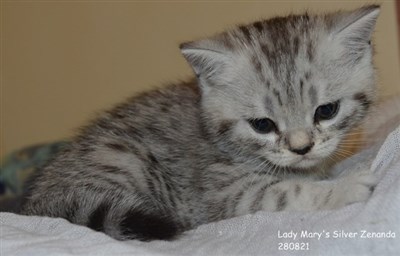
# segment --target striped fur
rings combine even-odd
[[[152,91],[134,97],[103,114],[83,129],[67,148],[39,172],[27,197],[22,213],[64,218],[74,223],[87,226],[97,231],[104,232],[117,239],[136,239],[145,240],[174,238],[184,231],[202,224],[262,210],[273,211],[331,209],[367,199],[375,182],[374,177],[360,168],[336,179],[320,180],[318,174],[325,171],[325,160],[334,153],[343,137],[349,130],[360,122],[374,100],[374,76],[370,38],[379,10],[378,6],[369,6],[354,11],[315,16],[306,14],[275,18],[241,26],[213,37],[180,45],[182,52],[197,75],[197,80]],[[332,102],[340,102],[338,114],[329,120],[314,119],[315,110],[320,106]],[[261,134],[251,127],[249,120],[268,118],[274,122],[276,129],[266,134]]]

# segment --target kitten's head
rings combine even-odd
[[[235,157],[250,159],[263,158],[276,165],[300,168],[311,168],[334,153],[344,135],[362,119],[374,97],[375,78],[372,57],[371,35],[379,12],[379,6],[368,6],[351,12],[339,12],[320,16],[302,15],[294,15],[270,19],[239,27],[207,39],[182,44],[181,49],[197,76],[202,92],[202,103],[204,118],[208,131],[222,149]]]

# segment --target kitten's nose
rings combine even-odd
[[[314,144],[311,139],[311,138],[310,134],[305,131],[304,131],[298,130],[300,131],[291,132],[288,136],[288,142],[289,150],[297,154],[302,155],[303,155],[309,152],[312,148]]]
[[[310,151],[313,145],[314,144],[309,144],[311,145],[308,145],[302,148],[296,149],[298,148],[290,148],[290,152],[291,151],[295,153],[300,155],[304,155]]]

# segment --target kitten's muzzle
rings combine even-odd
[[[300,130],[294,132],[292,132],[288,135],[287,139],[289,150],[299,155],[304,155],[310,151],[314,145],[314,143],[312,140],[311,136],[308,132]]]

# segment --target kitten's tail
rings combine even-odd
[[[28,199],[25,203],[22,208],[21,214],[64,218],[72,223],[86,226],[96,231],[103,232],[112,237],[118,240],[125,240],[136,239],[144,241],[159,240],[169,240],[173,239],[182,233],[183,229],[170,214],[164,214],[163,211],[155,209],[151,203],[146,203],[138,198],[129,197],[124,200],[114,200],[104,195],[96,195],[96,198],[102,198],[101,202],[91,203],[80,197],[73,196],[63,197],[51,196],[45,195],[40,197],[34,196]]]
[[[142,241],[161,240],[171,240],[181,233],[181,230],[177,224],[173,219],[161,213],[150,213],[138,208],[126,211],[120,218],[116,216],[120,214],[112,214],[110,207],[105,204],[101,204],[88,216],[87,226],[94,230],[103,232],[111,236],[116,239],[121,240],[137,239]]]

